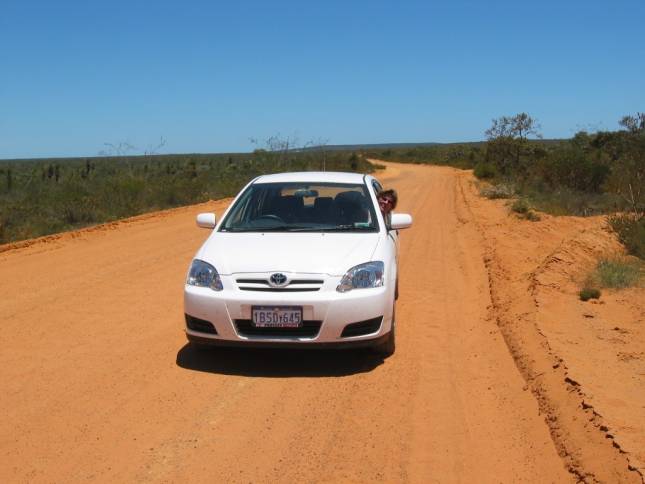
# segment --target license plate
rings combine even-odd
[[[255,327],[272,327],[281,328],[302,327],[302,307],[296,306],[254,306],[252,309],[252,320]]]

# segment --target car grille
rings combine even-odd
[[[341,337],[346,337],[359,336],[373,333],[377,332],[380,328],[382,321],[383,317],[382,316],[374,318],[368,320],[352,323],[347,325],[343,330]]]
[[[280,292],[310,292],[319,291],[325,281],[318,279],[292,279],[285,287],[272,287],[270,284],[268,279],[258,278],[238,278],[236,282],[240,290],[249,291]]]
[[[290,337],[308,337],[312,338],[318,335],[323,321],[303,321],[303,326],[296,328],[260,327],[254,327],[252,320],[245,320],[239,319],[234,321],[238,334],[243,336]]]
[[[185,313],[185,319],[187,327],[192,330],[204,333],[213,334],[218,334],[214,326],[211,322],[197,318],[191,316]]]

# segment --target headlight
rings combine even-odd
[[[339,292],[346,292],[355,289],[381,287],[384,283],[384,264],[380,261],[374,261],[355,266],[346,272],[336,290]]]
[[[220,277],[215,268],[211,265],[201,260],[195,259],[192,263],[187,277],[186,284],[201,287],[208,287],[216,291],[221,291],[223,287]]]

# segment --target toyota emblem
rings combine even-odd
[[[286,285],[287,281],[287,276],[281,273],[275,273],[270,276],[270,277],[269,281],[272,287],[282,287]]]

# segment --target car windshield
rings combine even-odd
[[[265,232],[270,231],[285,232],[378,232],[378,224],[373,203],[364,184],[312,183],[256,183],[248,187],[235,203],[222,224],[220,231],[227,232]]]

